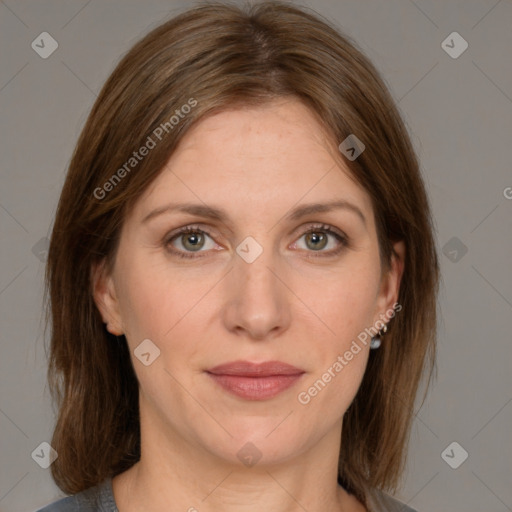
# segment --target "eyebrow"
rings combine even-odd
[[[205,205],[192,203],[171,203],[155,209],[154,209],[142,219],[141,223],[145,224],[151,220],[159,216],[167,213],[178,212],[186,213],[218,221],[227,224],[229,223],[229,217],[226,212],[221,209]],[[285,215],[285,219],[292,221],[298,220],[303,217],[311,214],[328,212],[341,209],[353,212],[357,215],[366,227],[366,218],[360,209],[355,205],[345,200],[336,200],[324,203],[313,203],[301,205],[295,208]]]

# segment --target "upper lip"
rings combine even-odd
[[[209,373],[219,375],[226,375],[250,377],[264,377],[282,375],[300,375],[305,371],[286,363],[279,361],[270,361],[259,363],[254,363],[247,361],[238,360],[216,366],[206,371]]]

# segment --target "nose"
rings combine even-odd
[[[240,336],[253,340],[264,340],[276,338],[289,327],[291,318],[290,309],[291,291],[287,288],[284,268],[279,261],[279,256],[269,249],[265,249],[256,259],[250,263],[236,253],[234,257],[233,269],[228,275],[224,283],[224,289],[226,300],[223,310],[223,321],[228,330]]]

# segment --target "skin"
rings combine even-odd
[[[279,511],[320,510],[365,511],[363,505],[336,483],[343,416],[361,384],[369,354],[368,344],[306,405],[299,403],[297,393],[308,389],[350,346],[360,332],[374,325],[397,300],[405,250],[402,242],[396,243],[391,267],[385,273],[381,267],[371,199],[334,157],[333,149],[316,117],[296,99],[281,99],[263,107],[226,111],[204,119],[189,131],[158,177],[140,198],[124,224],[113,272],[108,275],[102,265],[93,268],[94,298],[110,333],[126,336],[140,387],[141,461],[113,479],[114,496],[120,511]],[[251,402],[227,393],[204,372],[210,367],[240,359],[255,362],[280,360],[306,371],[297,384],[271,399]],[[170,212],[141,223],[149,211],[172,202],[191,202],[225,209],[230,221],[226,223],[185,213]],[[349,208],[317,213],[290,222],[285,215],[298,205],[327,202],[341,198],[357,206],[365,216],[365,223]],[[347,235],[350,245],[342,246],[332,234],[325,246],[303,234],[317,224],[327,224]],[[248,264],[235,250],[247,236],[253,237],[264,250],[254,262]],[[146,338],[160,348],[160,356],[145,367],[132,352]],[[261,452],[261,459],[251,467],[244,466],[236,453],[249,441]],[[189,224],[208,232],[201,241],[182,234],[166,244],[172,233]],[[194,256],[184,260],[168,251],[168,247]]]

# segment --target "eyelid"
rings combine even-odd
[[[165,235],[164,240],[168,242],[174,239],[183,234],[191,232],[197,232],[208,235],[211,238],[218,237],[217,233],[221,233],[219,231],[214,229],[209,226],[198,224],[187,224],[170,232]]]
[[[348,240],[348,236],[344,232],[332,225],[325,223],[317,223],[314,222],[310,223],[306,223],[310,225],[306,229],[302,226],[296,231],[302,236],[312,231],[318,230],[321,231],[331,232],[336,234],[342,238]]]

